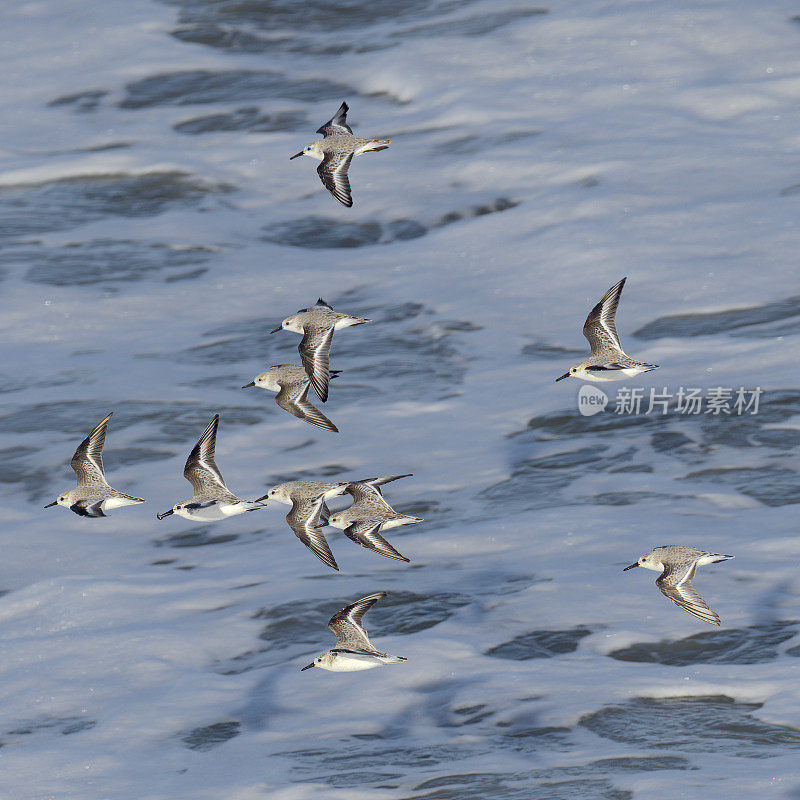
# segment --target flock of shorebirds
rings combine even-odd
[[[265,507],[267,499],[292,506],[285,520],[297,538],[329,568],[339,569],[322,529],[325,525],[340,529],[354,542],[385,557],[408,562],[380,533],[399,526],[420,523],[423,519],[399,512],[386,503],[381,486],[409,475],[393,475],[342,482],[292,481],[279,484],[254,501],[242,500],[228,489],[214,458],[219,417],[217,413],[209,423],[188,456],[183,474],[193,487],[193,498],[175,503],[170,509],[157,515],[159,520],[174,514],[195,522],[213,522]],[[327,402],[330,380],[340,373],[330,369],[330,350],[334,331],[372,321],[366,318],[340,313],[320,298],[316,304],[285,318],[271,333],[286,330],[303,335],[299,345],[300,365],[283,364],[270,367],[242,388],[261,387],[277,393],[275,400],[279,407],[303,421],[336,433],[339,429],[307,399],[311,387],[321,402]],[[582,331],[590,345],[590,354],[555,381],[571,377],[597,382],[621,380],[656,369],[658,365],[637,361],[623,351],[614,319],[626,278],[622,279],[608,290],[587,317]],[[62,493],[44,508],[61,505],[84,517],[104,517],[108,511],[146,501],[111,488],[105,477],[102,453],[111,412],[81,442],[70,461],[78,479],[76,488]],[[721,621],[691,585],[697,567],[734,557],[680,545],[659,546],[624,568],[624,572],[638,566],[661,573],[655,583],[666,597],[689,613],[717,626]],[[290,158],[307,155],[322,161],[317,171],[325,187],[342,205],[353,206],[347,169],[355,155],[388,147],[390,140],[356,138],[346,121],[347,104],[343,102],[334,116],[317,131],[324,136]],[[327,625],[336,636],[336,646],[318,656],[302,670],[315,666],[332,671],[355,671],[407,660],[378,651],[370,642],[362,622],[363,615],[386,594],[384,590],[359,599],[334,614]],[[330,513],[327,502],[346,494],[353,498],[350,507]]]

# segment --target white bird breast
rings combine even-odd
[[[595,382],[612,382],[634,377],[643,371],[636,368],[622,368],[624,369],[604,370],[599,372],[591,371],[582,371],[576,376],[584,380]]]
[[[216,501],[214,504],[200,508],[184,508],[174,512],[182,517],[192,521],[210,522],[222,520],[228,517],[242,513],[247,510],[243,503],[229,504],[231,503],[223,504]]]
[[[335,658],[330,666],[317,665],[322,667],[330,671],[339,671],[346,672],[367,670],[381,665],[385,662],[375,656],[350,653],[337,653]]]

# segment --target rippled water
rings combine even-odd
[[[526,2],[182,0],[98,4],[58,0],[10,7],[1,26],[8,80],[0,90],[7,125],[0,157],[0,279],[5,357],[0,368],[0,481],[5,537],[0,587],[3,795],[20,799],[137,797],[157,799],[602,800],[800,796],[798,541],[800,386],[794,367],[800,334],[797,256],[799,27],[792,4]],[[250,499],[277,482],[413,472],[385,489],[391,503],[425,522],[389,532],[411,564],[382,559],[327,528],[341,572],[325,571],[285,526],[283,505],[208,526],[154,518],[189,491],[180,473],[190,445],[217,411],[222,415],[216,458],[232,490]],[[763,388],[755,416],[658,413],[579,415],[576,381],[553,382],[585,351],[579,324],[593,303],[624,274],[628,277],[617,324],[630,353],[663,366],[635,383],[646,390]],[[318,297],[373,322],[335,335],[332,366],[342,370],[324,409],[342,433],[320,432],[280,411],[269,392],[240,388],[268,365],[296,360],[297,336],[268,330]],[[96,521],[42,507],[74,480],[68,462],[77,442],[112,409],[104,465],[113,484],[149,502]],[[340,208],[321,186],[310,159],[288,160],[346,98],[355,132],[393,138],[391,148],[352,165],[353,209]],[[645,571],[620,572],[641,553],[669,541],[735,554],[735,560],[701,569],[695,584],[724,621],[714,630],[667,603]],[[389,594],[366,618],[376,645],[409,658],[403,665],[350,676],[298,669],[331,644],[325,622],[346,601],[384,588]]]

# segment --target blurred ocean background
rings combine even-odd
[[[258,800],[618,800],[800,798],[800,546],[795,505],[800,501],[800,247],[800,6],[793,2],[588,0],[545,2],[206,0],[21,0],[2,9],[0,204],[1,375],[0,795],[17,800]],[[211,526],[154,517],[190,491],[181,473],[188,451],[215,411],[222,415],[216,458],[233,492],[252,500],[283,479],[341,479],[414,472],[385,490],[389,503],[426,521],[386,535],[413,563],[386,560],[329,531],[341,574],[326,569],[290,533],[280,505]],[[577,413],[578,381],[554,382],[585,350],[582,320],[607,287],[629,275],[616,322],[631,355],[663,366],[631,385],[675,392],[681,387],[763,388],[758,414],[724,415]],[[324,409],[342,431],[331,435],[284,414],[266,391],[239,389],[269,364],[297,361],[297,335],[266,332],[319,297],[374,322],[335,335],[332,366],[343,370]],[[74,483],[68,460],[83,435],[113,409],[104,461],[111,485],[149,501],[96,521],[42,506]],[[353,161],[353,209],[342,208],[322,187],[310,158],[288,162],[344,99],[356,134],[392,138],[391,148]],[[620,570],[652,546],[683,543],[737,556],[700,572],[695,585],[724,621],[712,629],[670,604],[653,585],[654,572]],[[348,675],[298,669],[333,643],[325,622],[337,607],[382,588],[390,593],[365,619],[377,647],[409,658],[401,665]]]

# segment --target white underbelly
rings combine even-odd
[[[103,500],[100,504],[100,507],[103,512],[109,511],[126,506],[138,504],[143,501],[137,500],[132,500],[124,498],[112,497]]]
[[[372,656],[355,654],[343,653],[337,655],[330,666],[324,667],[330,671],[338,671],[345,672],[366,670],[382,665],[383,662]]]
[[[201,508],[186,508],[176,511],[175,513],[191,521],[200,522],[208,522],[219,521],[230,515],[225,513],[220,505],[216,504]]]
[[[594,382],[610,382],[624,380],[635,376],[641,374],[642,370],[635,368],[622,368],[624,369],[605,370],[587,373],[579,376],[581,379]]]

